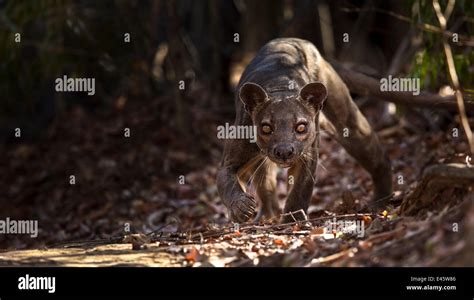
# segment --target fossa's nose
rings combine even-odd
[[[285,160],[291,159],[294,155],[295,151],[294,147],[290,144],[279,144],[275,146],[274,150],[274,154],[278,159]]]

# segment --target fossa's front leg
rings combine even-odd
[[[255,188],[256,192],[261,204],[261,209],[257,216],[257,220],[263,217],[267,219],[279,216],[280,212],[276,193],[277,179],[277,166],[267,158],[259,168],[255,170],[253,183],[252,183]]]
[[[217,186],[220,197],[228,210],[229,216],[232,221],[241,223],[251,220],[255,213],[256,202],[253,196],[246,192],[246,183],[249,173],[260,160],[258,156],[258,152],[255,151],[245,143],[240,141],[230,140],[226,144],[224,152],[223,161],[217,175]]]
[[[304,220],[311,200],[315,179],[314,175],[317,165],[317,155],[315,155],[317,149],[313,149],[313,154],[306,154],[299,159],[297,164],[288,170],[288,179],[290,188],[290,192],[284,208],[284,214],[282,218],[282,223],[294,222],[295,220]],[[301,210],[303,212],[297,212]]]
[[[256,202],[253,196],[245,192],[240,183],[237,174],[238,167],[226,167],[219,170],[217,178],[217,183],[220,196],[228,210],[230,219],[234,222],[238,222],[241,223],[250,220],[254,215],[256,206]]]

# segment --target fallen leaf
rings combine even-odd
[[[190,252],[186,254],[185,259],[190,262],[195,262],[199,260],[200,254],[198,250],[194,247],[193,247]]]
[[[284,241],[280,239],[275,239],[274,242],[274,244],[279,245],[284,245]]]
[[[359,241],[359,247],[364,250],[368,250],[368,249],[372,248],[373,244],[372,242],[366,241]]]
[[[362,219],[364,223],[364,225],[369,226],[372,221],[372,220],[371,216],[363,216]]]

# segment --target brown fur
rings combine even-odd
[[[229,217],[235,222],[246,222],[254,216],[256,205],[254,198],[246,192],[245,184],[251,179],[261,203],[261,216],[272,217],[279,213],[275,191],[277,166],[289,167],[288,174],[293,177],[294,181],[284,208],[285,213],[301,210],[307,211],[314,184],[314,174],[317,165],[319,141],[319,123],[327,131],[371,174],[374,184],[374,200],[386,197],[392,193],[392,176],[390,163],[383,151],[379,141],[369,124],[353,101],[345,84],[331,66],[320,55],[316,48],[308,41],[292,38],[272,40],[262,48],[246,69],[241,78],[235,100],[236,110],[235,125],[258,126],[257,144],[237,139],[226,140],[221,167],[217,176],[217,183],[220,196],[229,211]],[[306,132],[298,133],[294,129],[303,119],[305,123]],[[268,123],[272,129],[271,134],[264,134],[262,126]],[[343,137],[344,128],[349,129],[349,137]],[[292,220],[287,218],[282,221]]]

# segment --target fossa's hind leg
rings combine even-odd
[[[343,146],[348,153],[352,156],[370,173],[374,186],[373,200],[371,204],[372,207],[381,207],[387,204],[383,200],[392,194],[392,177],[391,164],[388,158],[384,152],[377,136],[366,119],[353,101],[345,84],[329,64],[326,65],[330,69],[327,74],[328,94],[328,98],[324,105],[323,111],[325,118],[330,121],[330,125],[326,122],[324,125],[327,131],[334,134],[334,138]]]

